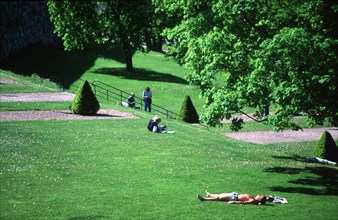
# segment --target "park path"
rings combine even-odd
[[[326,128],[317,128],[303,129],[303,131],[299,130],[299,131],[286,130],[282,132],[266,131],[242,132],[234,132],[224,133],[225,136],[238,140],[251,143],[260,144],[278,143],[285,142],[291,142],[314,141],[319,141],[324,131],[328,131],[336,141],[338,138],[338,128],[334,127],[328,127]]]
[[[303,131],[286,131],[280,132],[266,131],[244,132],[236,132],[224,133],[225,136],[238,140],[258,144],[263,144],[283,142],[290,142],[313,141],[319,140],[323,132],[326,130],[331,134],[334,139],[338,139],[338,129],[335,127],[329,127],[327,128],[323,128],[303,129]],[[99,111],[97,115],[93,116],[84,116],[72,114],[69,110],[36,111],[0,111],[0,121],[19,120],[60,120],[83,119],[106,119],[113,118],[111,119],[134,118],[135,116],[129,113],[119,111],[111,109],[104,109]],[[0,102],[20,102],[55,101],[71,101],[75,95],[67,92],[49,92],[47,93],[24,93],[0,94]],[[246,120],[250,120],[248,117]]]
[[[36,102],[43,101],[72,101],[75,96],[74,94],[66,92],[46,92],[42,93],[16,93],[0,94],[0,102],[33,102],[38,101]]]
[[[65,120],[88,119],[116,119],[133,118],[137,118],[132,114],[112,109],[100,109],[96,115],[92,116],[86,116],[73,114],[68,110],[61,110],[39,111],[0,111],[0,121],[10,121],[17,120],[15,121],[32,120]],[[41,101],[45,102],[50,101],[72,101],[75,95],[71,93],[63,92],[48,92],[44,93],[18,93],[4,94],[0,94],[0,106],[2,102],[37,102]]]

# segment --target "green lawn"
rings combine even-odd
[[[306,159],[312,152],[314,143],[255,145],[233,141],[219,134],[209,131],[202,127],[184,124],[169,120],[163,122],[176,131],[175,135],[152,134],[145,129],[148,118],[140,117],[138,119],[106,120],[1,122],[1,219],[65,219],[85,217],[124,219],[223,219],[225,214],[229,218],[260,218],[267,219],[283,217],[290,219],[332,219],[336,218],[337,196],[337,168],[310,163]],[[248,206],[237,206],[220,203],[203,203],[197,200],[196,193],[203,193],[206,188],[213,192],[236,191],[256,194],[261,193],[281,196],[290,200],[288,205]]]
[[[176,131],[174,135],[152,134],[145,129],[151,114],[121,107],[114,104],[103,103],[103,107],[129,111],[137,115],[136,119],[22,121],[1,121],[0,138],[0,219],[298,219],[336,219],[338,199],[338,171],[337,167],[311,163],[307,159],[312,153],[316,142],[288,143],[258,145],[232,140],[224,136],[216,129],[209,129],[204,126],[186,124],[163,117],[163,124]],[[207,187],[211,192],[238,191],[243,193],[275,195],[287,198],[290,204],[271,204],[264,206],[248,205],[244,206],[213,202],[200,202],[197,198],[197,193],[203,194]],[[103,67],[106,59],[98,58],[95,65],[89,68],[81,77],[102,77],[112,83],[118,82],[131,90],[150,84],[145,80],[130,79],[112,74],[93,73]],[[0,110],[63,109],[68,103],[46,103],[1,103]],[[197,93],[197,89],[180,82],[163,82],[159,80],[150,85],[156,95],[162,95],[160,88],[167,86],[166,93],[173,94],[172,88],[181,87]],[[35,91],[38,86],[33,83],[25,92]],[[70,86],[70,90],[78,84],[80,80],[74,80]],[[6,85],[0,85],[1,92],[7,92]],[[159,76],[167,71],[159,70]],[[162,56],[162,63],[167,62]],[[181,94],[174,94],[178,98]],[[256,130],[253,124],[251,129]]]

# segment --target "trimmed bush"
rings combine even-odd
[[[95,95],[92,91],[90,86],[87,80],[85,80],[85,81],[78,91],[72,102],[70,106],[70,110],[75,114],[84,115],[95,115],[98,111],[100,109],[100,105]]]
[[[319,142],[316,146],[314,152],[314,156],[332,161],[337,162],[338,164],[338,148],[330,133],[327,131],[323,132],[323,133]]]
[[[190,96],[186,96],[180,111],[178,118],[179,121],[183,121],[189,123],[199,123],[199,117],[197,112],[191,100]]]

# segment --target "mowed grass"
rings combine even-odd
[[[258,145],[237,142],[199,126],[183,124],[175,121],[165,120],[166,125],[177,132],[173,135],[152,134],[145,129],[146,117],[137,119],[95,120],[1,122],[1,219],[69,219],[73,218],[122,219],[224,219],[225,213],[228,219],[259,219],[283,218],[294,219],[335,219],[337,212],[337,168],[310,163],[305,158],[312,153],[313,143]],[[213,192],[234,191],[256,194],[261,193],[281,196],[288,199],[288,205],[275,204],[264,206],[239,206],[222,203],[204,203],[197,200],[196,193],[203,193],[206,188]]]
[[[152,114],[120,107],[114,104],[103,104],[105,108],[109,107],[134,113],[137,119],[23,121],[2,121],[0,125],[0,179],[0,219],[336,219],[338,199],[338,171],[337,167],[313,163],[306,159],[312,154],[316,142],[288,143],[258,145],[232,140],[224,136],[216,129],[210,129],[200,125],[191,125],[164,118],[162,122],[177,133],[170,135],[154,134],[146,131],[146,125]],[[200,202],[197,198],[197,193],[204,194],[205,188],[214,193],[236,191],[243,193],[275,195],[288,199],[289,205],[269,204],[265,206],[248,205],[244,206],[213,202]],[[39,110],[63,108],[63,103],[45,103],[36,104]],[[7,106],[7,111],[18,105],[17,109],[22,110],[34,108],[34,104],[11,103]],[[137,80],[121,77],[120,84],[133,86],[138,85]],[[106,80],[116,76],[103,74]],[[172,83],[173,87],[184,84]],[[165,82],[157,81],[160,85]],[[1,103],[1,110],[5,109]],[[81,82],[76,80],[74,84]]]

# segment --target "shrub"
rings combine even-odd
[[[314,156],[332,161],[337,162],[338,164],[338,148],[330,133],[327,131],[325,131],[322,135],[320,140],[318,144],[316,146],[314,152]]]
[[[98,111],[100,109],[100,105],[95,95],[92,91],[90,86],[87,80],[85,80],[85,81],[78,91],[72,102],[70,106],[70,110],[75,114],[84,115],[95,115]]]
[[[183,121],[189,123],[199,123],[199,117],[197,112],[191,100],[190,96],[186,96],[180,111],[178,118],[178,120]]]

